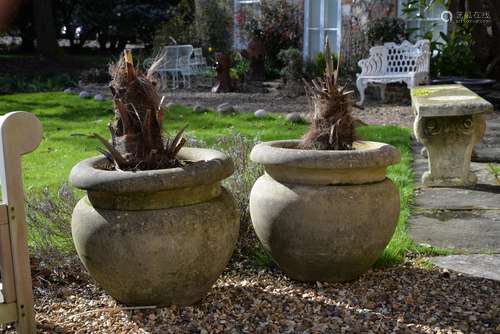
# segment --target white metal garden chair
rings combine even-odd
[[[159,77],[161,88],[165,89],[170,88],[174,90],[178,88],[181,81],[184,87],[189,88],[191,84],[190,78],[192,74],[191,59],[193,53],[193,49],[192,45],[173,45],[164,47],[156,57],[145,60],[145,66],[150,66],[154,60],[160,59],[160,63],[154,73]]]
[[[192,72],[195,75],[202,75],[206,74],[208,69],[207,62],[206,58],[203,55],[203,53],[202,48],[194,48],[193,51],[193,57],[191,62],[191,66]]]
[[[27,228],[25,218],[25,200],[23,188],[21,162],[21,156],[26,154],[36,149],[42,140],[42,127],[40,121],[32,114],[25,112],[12,112],[0,117],[0,178],[2,194],[2,202],[0,206],[0,265],[2,285],[0,308],[0,323],[7,323],[16,322],[16,329],[18,334],[28,334],[35,333],[35,326],[32,291],[32,282],[27,241]]]

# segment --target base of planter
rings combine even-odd
[[[86,197],[81,200],[74,209],[72,220],[72,233],[78,255],[89,272],[99,285],[118,301],[128,305],[190,305],[204,297],[226,266],[235,247],[239,231],[239,215],[232,196],[223,188],[221,196],[199,204],[155,210],[134,211],[101,209],[94,208]]]
[[[393,234],[399,217],[400,203],[398,190],[389,179],[369,184],[324,186],[290,184],[278,182],[268,175],[263,175],[255,184],[252,190],[250,201],[251,216],[255,231],[263,246],[286,274],[294,279],[302,281],[312,281],[341,282],[355,279],[368,270],[382,254]]]

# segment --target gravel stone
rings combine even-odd
[[[286,119],[290,122],[294,123],[298,123],[303,121],[303,119],[300,113],[296,112],[293,112],[286,115]]]
[[[204,107],[199,104],[196,104],[193,109],[194,112],[197,113],[203,113],[207,110]]]
[[[239,262],[233,260],[224,274],[217,280],[208,296],[195,305],[185,307],[173,306],[164,308],[148,307],[127,307],[116,302],[95,284],[75,257],[68,258],[54,267],[47,267],[46,262],[32,257],[32,269],[37,327],[37,333],[223,333],[462,333],[493,333],[500,330],[500,282],[461,275],[453,275],[443,279],[442,270],[419,265],[424,257],[393,267],[371,270],[359,279],[348,283],[302,283],[289,279],[277,269],[260,269],[244,260]],[[12,334],[16,332],[13,325],[7,325],[2,332]]]
[[[94,96],[94,100],[99,101],[104,101],[105,99],[103,95],[101,94],[97,94]]]
[[[255,116],[255,117],[259,118],[263,118],[267,116],[267,114],[266,110],[262,109],[257,110],[254,114]]]
[[[217,107],[217,112],[223,115],[229,115],[234,113],[236,111],[230,103],[223,103],[218,106]]]
[[[89,93],[86,91],[82,91],[79,93],[79,97],[83,99],[87,99],[91,97],[90,93]]]

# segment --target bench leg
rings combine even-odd
[[[360,100],[358,103],[358,105],[363,106],[365,99],[365,95],[366,83],[363,79],[359,78],[358,78],[356,83],[360,96]]]
[[[386,94],[385,96],[386,88],[386,84],[380,84],[380,89],[381,101],[385,103],[386,99]]]

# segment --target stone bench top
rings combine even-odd
[[[494,110],[493,105],[469,89],[461,85],[435,85],[431,86],[421,86],[413,88],[411,92],[412,102],[412,106],[415,114],[421,117],[461,116],[490,112]]]

